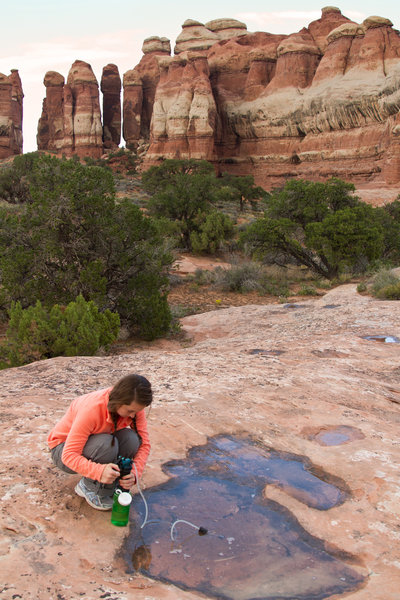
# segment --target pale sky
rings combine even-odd
[[[186,0],[171,1],[147,0],[34,0],[10,0],[1,9],[2,32],[0,38],[0,72],[7,75],[15,68],[19,70],[24,92],[24,152],[37,150],[36,139],[37,125],[45,92],[43,81],[45,73],[51,70],[58,71],[66,78],[73,62],[78,58],[91,64],[99,83],[103,67],[109,63],[117,64],[121,76],[140,61],[143,39],[153,35],[170,38],[172,50],[175,40],[181,31],[181,26],[187,18],[204,22],[223,17],[235,18],[246,23],[249,31],[267,31],[273,33],[293,33],[321,16],[321,8],[328,5],[314,0],[304,0],[300,3],[293,0],[282,0],[278,3],[261,0],[204,0],[200,1]],[[398,0],[349,0],[346,6],[333,3],[349,18],[360,23],[367,17],[374,15],[389,18],[396,29],[400,29],[400,5]]]

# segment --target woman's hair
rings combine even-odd
[[[114,445],[114,438],[117,428],[118,416],[117,409],[123,405],[129,405],[133,402],[136,402],[144,407],[149,406],[152,402],[152,392],[150,382],[144,377],[136,374],[132,374],[124,377],[116,383],[109,393],[108,410],[112,418],[114,426],[112,445]],[[135,423],[135,418],[132,422]]]
[[[149,406],[152,402],[152,391],[150,382],[144,377],[136,374],[132,374],[124,377],[115,384],[109,394],[108,409],[110,413],[115,413],[118,408],[123,405],[129,405],[133,402],[136,402],[144,407]]]

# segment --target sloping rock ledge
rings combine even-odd
[[[342,505],[325,512],[310,509],[269,485],[264,494],[288,508],[307,531],[325,541],[328,545],[353,556],[354,566],[369,575],[366,587],[345,597],[354,600],[396,600],[400,589],[399,447],[400,399],[400,344],[363,340],[366,335],[387,335],[400,337],[400,302],[377,301],[357,294],[355,285],[344,285],[319,298],[302,302],[298,306],[272,305],[231,308],[189,317],[181,321],[190,341],[183,345],[163,342],[122,355],[110,357],[58,358],[0,372],[1,448],[2,475],[0,480],[1,514],[0,570],[3,582],[0,592],[2,599],[77,599],[124,598],[170,600],[200,600],[199,595],[126,573],[118,552],[128,531],[111,526],[108,513],[94,512],[73,490],[78,477],[66,475],[52,468],[45,443],[47,432],[75,396],[112,383],[133,370],[147,376],[152,382],[156,396],[149,418],[153,450],[143,480],[144,488],[166,480],[160,465],[171,458],[182,458],[189,447],[205,443],[208,436],[221,432],[247,432],[273,448],[306,456],[317,466],[346,481],[352,496]],[[322,446],[314,436],[337,427],[352,428],[360,433],[342,445]]]

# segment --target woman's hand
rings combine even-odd
[[[136,478],[135,474],[132,472],[128,475],[127,475],[120,479],[120,483],[123,488],[128,490],[133,487],[133,486],[136,482]]]
[[[100,478],[100,483],[109,484],[113,483],[120,473],[120,471],[117,465],[113,463],[110,463],[105,465],[104,469]]]

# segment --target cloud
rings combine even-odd
[[[249,29],[255,29],[265,31],[272,33],[278,33],[285,34],[292,33],[304,27],[307,27],[310,22],[321,18],[321,11],[273,11],[269,12],[245,12],[239,13],[234,17],[249,24]],[[349,11],[344,15],[353,20],[360,22],[366,18],[365,14],[355,11]]]

